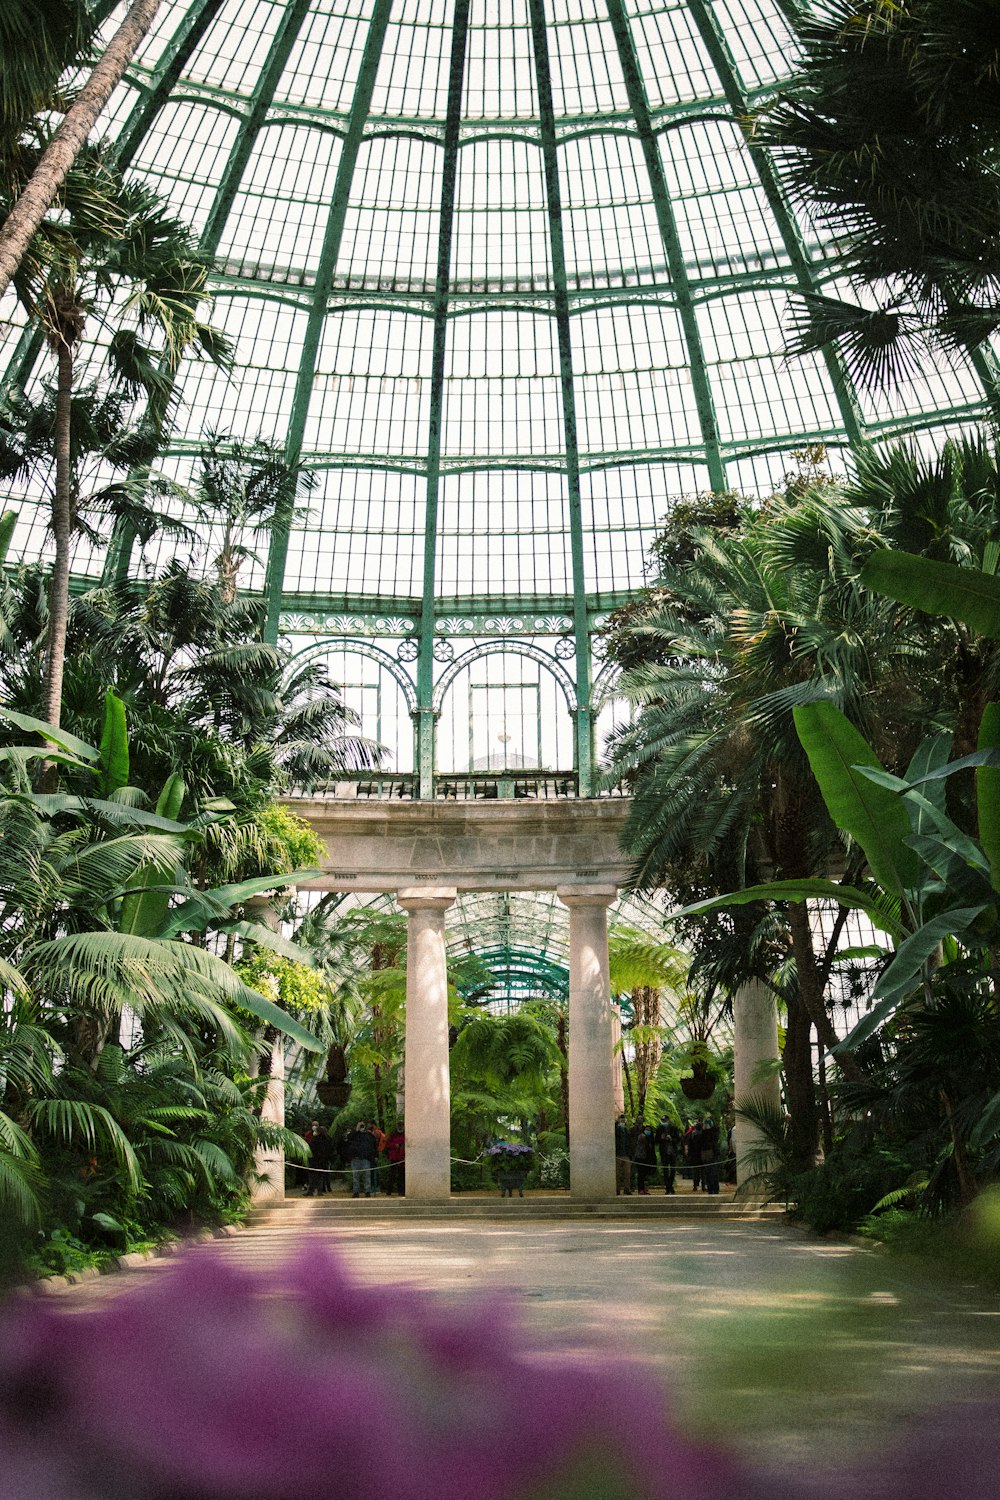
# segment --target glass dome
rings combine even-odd
[[[976,366],[960,359],[928,366],[890,398],[856,389],[835,354],[786,361],[782,327],[796,291],[836,290],[843,279],[835,243],[787,200],[767,153],[746,140],[740,121],[794,65],[794,0],[235,0],[164,0],[154,28],[112,101],[103,126],[121,161],[161,191],[217,260],[213,319],[236,347],[233,372],[191,362],[181,374],[179,418],[164,467],[183,484],[205,430],[278,442],[317,476],[306,509],[283,534],[246,539],[257,559],[241,581],[267,598],[270,633],[326,658],[367,728],[392,748],[399,796],[474,795],[477,773],[503,782],[498,794],[588,795],[612,685],[590,648],[593,626],[644,582],[643,555],[675,498],[715,489],[768,490],[810,449],[841,469],[850,446],[922,430],[936,435],[981,416],[986,403]],[[15,323],[4,331],[7,380],[38,381],[45,354]],[[45,505],[21,496],[21,554],[45,548]],[[159,567],[164,556],[124,537],[127,565],[138,574]],[[77,575],[99,578],[108,549],[79,543]],[[194,556],[210,567],[212,536],[202,535]],[[125,8],[106,6],[109,34]]]

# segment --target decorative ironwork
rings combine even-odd
[[[572,621],[563,615],[513,615],[476,613],[465,616],[446,616],[435,621],[435,632],[439,635],[480,637],[493,635],[519,637],[562,634],[572,627]]]

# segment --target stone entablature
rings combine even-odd
[[[294,797],[286,804],[309,824],[328,850],[324,873],[313,889],[387,893],[412,885],[447,885],[461,891],[551,890],[557,886],[624,884],[631,865],[618,840],[631,804],[625,799],[581,799],[547,802],[353,802]]]

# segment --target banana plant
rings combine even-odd
[[[930,998],[933,969],[970,951],[986,953],[1000,941],[1000,704],[989,705],[980,730],[979,748],[974,754],[949,761],[950,736],[938,734],[923,740],[902,778],[887,772],[863,737],[833,704],[821,701],[794,709],[796,729],[832,819],[864,851],[873,883],[864,889],[829,880],[773,881],[687,908],[684,914],[761,899],[788,901],[823,899],[863,911],[890,942],[882,950],[887,963],[872,994],[872,1007],[836,1050],[851,1053],[917,991]],[[969,838],[946,813],[945,779],[970,767],[976,770],[980,839]]]

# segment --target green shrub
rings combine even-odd
[[[876,1140],[868,1126],[857,1126],[836,1142],[830,1154],[822,1164],[791,1179],[791,1193],[797,1216],[818,1232],[856,1230],[880,1199],[907,1181],[914,1166]]]

